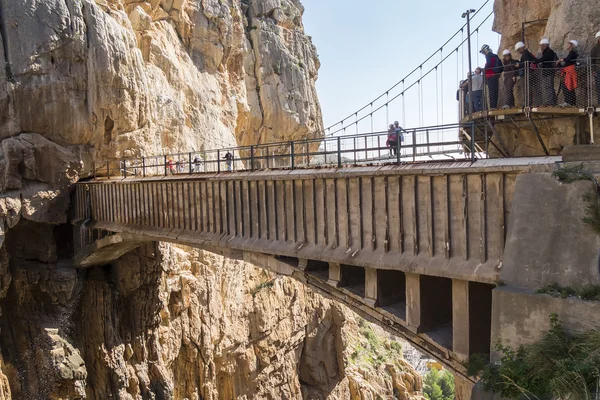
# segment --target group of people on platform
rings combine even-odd
[[[577,66],[579,57],[577,40],[570,40],[567,49],[567,55],[561,59],[551,47],[549,39],[544,38],[539,42],[541,53],[540,57],[534,56],[522,41],[515,44],[515,51],[520,56],[518,60],[514,59],[509,49],[503,50],[502,59],[487,45],[483,45],[480,51],[486,58],[486,63],[483,69],[478,67],[470,77],[472,87],[469,92],[469,79],[461,82],[461,89],[468,93],[466,102],[467,114],[470,110],[469,102],[472,102],[472,111],[476,112],[484,110],[484,86],[487,86],[487,97],[489,97],[489,109],[497,109],[500,95],[500,77],[504,75],[503,81],[505,92],[503,109],[515,108],[515,95],[514,90],[516,82],[521,78],[527,79],[526,84],[529,89],[527,93],[529,105],[553,107],[557,105],[558,95],[555,88],[555,79],[557,72],[560,72],[560,83],[558,93],[562,92],[564,96],[564,102],[559,105],[565,107],[577,106],[577,98],[576,91],[578,84]],[[596,43],[592,49],[590,55],[599,105],[600,103],[600,31],[595,35]]]

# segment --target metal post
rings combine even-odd
[[[471,138],[470,142],[471,152],[471,162],[475,162],[475,121],[471,122]]]
[[[413,130],[413,162],[417,161],[416,160],[416,153],[417,149],[416,144],[417,146],[416,139],[416,130],[417,129]]]
[[[220,173],[221,171],[221,166],[220,149],[218,149],[217,152],[217,172]]]
[[[111,176],[110,173],[110,161],[107,161],[107,177],[109,180]]]
[[[189,169],[189,173],[192,174],[193,170],[192,172],[192,153],[189,153],[188,156]]]
[[[146,164],[145,157],[143,157],[142,160],[142,176],[145,177],[146,177]]]
[[[295,164],[294,143],[292,140],[290,143],[290,150],[291,168],[294,169],[295,169]]]
[[[341,168],[342,166],[341,153],[341,137],[338,136],[337,141],[337,146],[338,164],[338,168]]]
[[[400,165],[401,161],[401,144],[400,137],[397,137],[396,147],[396,151],[397,165]]]
[[[471,9],[463,13],[461,17],[466,18],[467,22],[467,33],[468,55],[468,65],[469,69],[468,80],[469,107],[469,115],[473,115],[473,108],[472,73],[472,63],[471,38],[470,17],[471,13],[477,12],[475,10]]]
[[[167,162],[168,160],[166,154],[164,157],[164,172],[165,176],[168,176],[168,166]]]
[[[250,155],[251,171],[254,171],[254,146],[250,146]]]
[[[353,142],[353,153],[354,163],[356,166],[357,162],[357,156],[356,141],[356,137],[354,137]]]
[[[96,180],[96,173],[95,160],[92,161],[93,175],[93,179]]]

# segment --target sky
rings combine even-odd
[[[428,2],[397,0],[302,0],[305,7],[304,22],[306,33],[311,36],[317,48],[321,64],[317,88],[322,108],[326,127],[336,123],[372,101],[402,79],[443,45],[467,21],[460,16],[468,9],[479,9],[486,0],[432,0]],[[460,34],[444,49],[443,54],[437,53],[431,61],[405,81],[405,87],[411,84],[416,85],[402,96],[402,84],[389,93],[389,98],[400,96],[386,108],[383,104],[387,102],[385,97],[374,104],[374,108],[383,107],[370,118],[370,108],[344,122],[343,126],[354,134],[357,126],[353,124],[356,119],[365,118],[358,124],[360,133],[385,130],[389,121],[400,120],[404,127],[431,126],[446,123],[457,122],[456,88],[458,79],[464,79],[468,71],[466,46],[457,53],[453,51],[463,39]],[[472,37],[473,68],[486,62],[477,50],[485,43],[496,49],[499,45],[500,36],[492,31],[492,15]],[[490,0],[473,20],[473,30],[493,11],[493,0]],[[445,55],[449,58],[437,69],[433,69]],[[419,74],[424,73],[430,69],[435,70],[421,80]]]

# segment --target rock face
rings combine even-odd
[[[513,48],[515,43],[522,40],[522,23],[529,21],[541,21],[526,25],[525,32],[526,43],[532,52],[536,53],[539,41],[544,37],[549,38],[554,48],[561,56],[570,39],[577,39],[580,44],[579,48],[581,55],[587,55],[595,42],[594,36],[600,29],[600,14],[597,10],[597,1],[591,0],[496,0],[494,4],[495,19],[493,29],[497,32],[502,34],[501,48]]]
[[[200,150],[232,145],[237,141],[243,144],[316,135],[322,130],[322,119],[314,85],[319,65],[315,48],[303,31],[301,20],[303,9],[297,0],[264,1],[172,0],[135,1],[131,0],[28,0],[23,2],[1,1],[2,46],[6,69],[0,76],[0,84],[4,89],[0,94],[0,137],[5,138],[21,132],[35,132],[60,145],[90,145],[100,158],[159,154],[163,152]]]
[[[278,278],[247,264],[227,260],[202,251],[165,244],[147,245],[127,255],[112,265],[81,271],[72,267],[74,228],[68,224],[69,188],[78,179],[89,176],[94,164],[121,157],[207,149],[228,145],[318,137],[323,127],[315,86],[319,64],[314,46],[304,33],[301,20],[303,8],[298,0],[0,0],[0,73],[0,399],[255,399],[333,399],[420,398],[421,378],[401,358],[397,343],[392,338],[381,338],[371,347],[357,316],[287,278]],[[358,348],[364,359],[385,353],[390,356],[388,363],[366,364],[352,356]]]
[[[500,50],[507,49],[514,50],[514,45],[522,39],[522,25],[525,21],[525,42],[532,53],[540,55],[538,42],[543,38],[549,38],[552,47],[560,57],[567,56],[566,47],[571,39],[579,40],[579,58],[588,58],[591,47],[596,43],[595,35],[600,29],[600,15],[597,2],[592,0],[496,0],[494,4],[495,19],[493,29],[502,35]],[[538,119],[536,122],[538,130],[550,154],[560,154],[565,146],[589,143],[592,130],[588,118],[583,117],[557,118],[549,120]],[[497,124],[497,128],[511,156],[531,156],[544,154],[533,126],[527,122],[522,122],[517,130],[512,124]],[[515,96],[516,104],[523,104],[525,79],[520,79],[515,86]],[[581,99],[587,96],[585,79],[581,78],[577,96]],[[600,121],[595,117],[593,126],[595,141],[599,140]],[[536,97],[540,95],[542,89],[535,85],[532,89]],[[501,85],[500,102],[504,101],[504,85]],[[558,92],[560,76],[556,76],[555,87]],[[500,156],[494,148],[489,151],[492,156]],[[564,94],[559,94],[559,103],[564,100]]]

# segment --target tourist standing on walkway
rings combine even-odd
[[[200,171],[201,161],[199,156],[197,155],[196,154],[193,161],[194,167],[194,171],[195,173],[199,173]]]
[[[558,58],[555,52],[551,48],[549,39],[545,38],[540,41],[540,48],[542,51],[542,56],[536,60],[537,63],[541,70],[542,84],[542,90],[544,99],[543,106],[552,107],[556,106],[556,95],[554,83],[556,68],[556,62]]]
[[[503,107],[505,109],[514,108],[515,106],[514,88],[517,78],[517,72],[518,70],[517,66],[518,62],[512,58],[512,55],[510,50],[507,49],[503,51],[504,80],[505,94],[505,103]]]
[[[578,79],[576,67],[577,64],[578,54],[577,48],[578,44],[578,40],[570,40],[567,50],[569,52],[567,57],[559,59],[555,64],[564,68],[561,71],[561,89],[564,95],[565,102],[561,104],[561,107],[570,107],[568,106],[576,107],[577,103],[576,93],[576,89],[578,86]]]
[[[167,169],[170,174],[173,175],[175,174],[174,166],[173,161],[172,159],[168,159],[167,164]]]
[[[485,77],[487,84],[489,95],[489,101],[490,109],[496,109],[499,95],[499,79],[503,69],[502,63],[498,55],[492,52],[491,48],[487,45],[483,45],[480,52],[485,55],[486,59],[485,69]]]
[[[472,93],[469,93],[473,103],[473,112],[479,112],[483,110],[483,91],[484,81],[481,68],[477,67],[474,73],[471,78],[472,80]]]
[[[232,171],[233,157],[232,153],[228,151],[227,152],[224,158],[225,158],[227,167],[227,169],[230,173]]]
[[[519,76],[526,78],[523,88],[523,102],[522,107],[526,106],[533,107],[533,90],[537,85],[534,83],[537,81],[533,72],[538,66],[534,63],[537,61],[535,56],[529,51],[523,42],[518,42],[515,46],[515,50],[520,55],[520,59],[516,66],[519,70]],[[525,98],[527,91],[529,99],[527,103],[525,102]]]
[[[390,124],[389,127],[388,132],[388,136],[387,140],[386,145],[390,150],[390,156],[395,155],[397,154],[398,146],[398,135],[394,124]]]
[[[596,43],[593,47],[591,51],[591,61],[595,76],[595,83],[596,85],[598,105],[600,105],[600,32],[598,32],[595,37],[596,39]]]

